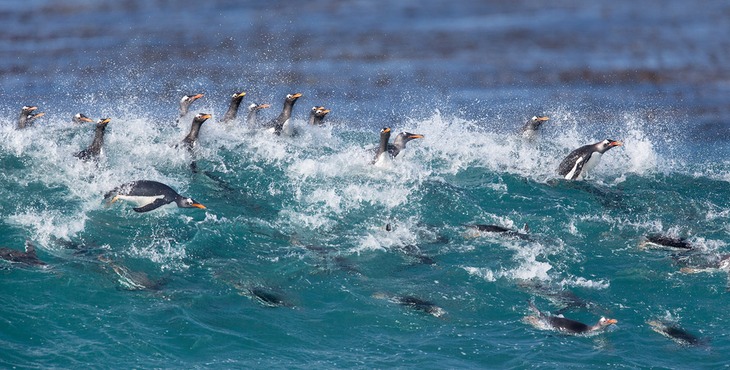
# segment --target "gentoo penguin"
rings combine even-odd
[[[22,106],[17,125],[17,129],[23,129],[29,126],[33,120],[41,117],[46,113],[40,112],[36,113],[32,113],[39,108],[35,106]]]
[[[647,323],[651,329],[656,332],[676,342],[681,345],[690,346],[702,345],[704,341],[673,324],[655,320],[647,321]]]
[[[0,258],[7,261],[16,263],[20,263],[31,266],[41,266],[46,265],[46,263],[38,259],[34,245],[30,241],[26,241],[25,248],[25,252],[17,250],[4,247],[0,248]]]
[[[246,92],[241,92],[239,93],[234,93],[231,97],[230,103],[228,109],[222,118],[220,122],[222,123],[226,123],[236,119],[238,110],[241,102],[243,98],[246,94]]]
[[[591,326],[585,324],[577,321],[558,316],[554,316],[540,312],[534,304],[535,303],[529,302],[531,308],[536,314],[536,316],[528,316],[524,318],[525,322],[534,326],[540,329],[549,328],[567,334],[589,334],[601,331],[609,326],[617,323],[617,320],[601,317],[595,325]]]
[[[73,123],[80,124],[87,122],[89,123],[94,121],[82,113],[78,113],[73,116],[72,121]]]
[[[102,263],[111,268],[118,278],[118,281],[122,289],[131,291],[148,290],[160,290],[164,282],[162,281],[153,281],[146,273],[142,272],[131,271],[130,269],[113,261],[109,258],[103,255],[100,255],[96,258]]]
[[[182,140],[181,144],[186,148],[191,151],[197,144],[197,140],[201,126],[207,119],[212,118],[210,114],[203,113],[199,113],[194,117],[192,121],[191,128],[187,136]]]
[[[529,120],[528,120],[521,130],[522,137],[528,140],[534,140],[537,134],[537,131],[541,125],[550,118],[546,116],[534,116]]]
[[[139,206],[132,209],[137,212],[146,212],[154,210],[162,206],[173,202],[180,208],[196,208],[205,209],[206,207],[191,198],[182,196],[166,184],[154,181],[146,180],[140,180],[128,183],[120,186],[105,194],[105,199],[109,205],[120,199],[134,203]]]
[[[420,134],[414,134],[407,132],[401,132],[395,137],[393,144],[388,145],[388,151],[392,158],[396,158],[405,148],[407,143],[412,140],[417,139],[425,137]]]
[[[391,129],[388,127],[383,127],[380,132],[380,137],[379,146],[372,162],[372,164],[376,164],[381,163],[388,160],[389,158],[388,148],[389,144],[389,140],[391,133]]]
[[[286,302],[284,298],[280,295],[269,290],[265,288],[259,287],[253,287],[248,289],[248,293],[250,297],[256,299],[260,303],[265,306],[269,307],[273,307],[292,306],[290,303]]]
[[[318,107],[316,106],[310,110],[309,121],[309,125],[322,125],[325,117],[331,110],[326,109],[323,105]]]
[[[247,127],[251,129],[259,127],[258,116],[257,118],[258,111],[262,109],[268,108],[271,106],[268,104],[261,104],[253,103],[248,106],[248,112],[246,120]]]
[[[693,249],[692,244],[685,239],[661,234],[653,234],[647,236],[640,242],[639,247],[641,249],[660,249],[676,251],[689,251]]]
[[[282,111],[279,116],[274,119],[267,124],[266,128],[273,128],[274,134],[279,135],[291,136],[293,133],[293,128],[290,123],[291,113],[292,115],[292,109],[295,103],[302,95],[301,93],[296,93],[294,94],[288,94],[285,99]]]
[[[623,142],[607,139],[600,142],[583,146],[573,151],[560,163],[558,171],[559,175],[563,176],[566,180],[581,180],[585,178],[586,174],[592,170],[600,161],[602,155],[611,148],[617,146],[622,146]]]
[[[526,240],[529,239],[529,235],[527,234],[529,231],[529,227],[526,223],[524,226],[522,232],[512,229],[497,225],[485,224],[473,224],[469,225],[464,225],[468,228],[476,232],[476,234],[469,234],[466,236],[473,237],[478,237],[480,233],[484,232],[493,233],[509,236],[515,237]]]
[[[372,296],[379,299],[386,299],[392,302],[414,310],[421,311],[436,317],[443,317],[447,312],[442,308],[431,302],[412,296],[395,296],[389,297],[386,295],[381,293],[377,293]]]
[[[102,148],[104,140],[104,135],[107,124],[110,122],[111,118],[102,118],[96,123],[95,134],[94,138],[90,146],[86,149],[74,154],[74,156],[84,161],[95,160],[99,157],[102,152]]]
[[[184,95],[181,99],[179,105],[179,115],[175,123],[179,123],[182,118],[188,114],[189,108],[193,102],[200,98],[204,96],[203,92],[198,94],[190,95]]]

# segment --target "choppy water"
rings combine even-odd
[[[579,2],[496,4],[400,3],[314,1],[305,5],[282,2],[146,2],[28,1],[24,10],[7,3],[0,6],[6,32],[0,37],[0,119],[2,246],[21,250],[26,239],[34,243],[45,268],[3,263],[0,268],[2,367],[201,368],[386,368],[621,367],[712,368],[727,365],[726,311],[728,278],[726,272],[680,273],[681,261],[670,252],[638,249],[642,237],[653,232],[685,237],[698,249],[690,258],[695,264],[728,252],[728,125],[728,40],[730,6],[718,2],[699,7],[683,2],[588,4]],[[293,139],[217,122],[237,88],[249,92],[243,101],[274,104],[263,116],[274,117],[286,93],[303,92],[293,114],[301,134]],[[207,205],[207,210],[167,208],[138,215],[126,204],[103,205],[103,194],[122,183],[139,179],[159,180]],[[624,140],[624,146],[608,151],[587,182],[558,180],[555,168],[571,149],[607,138]],[[618,325],[596,336],[569,336],[524,324],[531,298],[540,309],[592,324],[601,316],[618,319]],[[198,174],[189,171],[190,154],[174,147],[186,134],[188,125],[173,126],[181,94],[205,92],[192,110],[214,114],[201,130]],[[75,126],[69,122],[75,112],[112,117],[99,167],[81,162],[71,155],[90,144],[93,125]],[[382,126],[426,136],[410,143],[405,155],[384,168],[369,165]],[[652,331],[648,320],[671,321],[704,341],[701,346],[682,346]],[[528,238],[471,233],[464,224],[495,224],[516,229],[529,225]],[[13,125],[20,105],[34,104],[47,114],[31,129],[16,132]],[[535,113],[549,116],[540,140],[528,144],[515,131]],[[437,304],[446,314],[438,317],[395,303],[397,296],[412,296]],[[306,113],[313,104],[332,108],[325,128],[306,127]],[[261,290],[283,303],[274,308],[250,293]]]

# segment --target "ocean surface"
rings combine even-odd
[[[730,364],[727,310],[730,297],[727,272],[715,269],[690,274],[681,267],[707,267],[729,252],[730,95],[730,3],[719,1],[519,1],[505,2],[401,1],[152,1],[30,0],[0,3],[0,211],[0,246],[21,251],[27,242],[35,246],[42,266],[0,261],[0,368],[658,368],[689,369],[726,367]],[[120,184],[141,179],[160,181],[207,206],[206,210],[169,207],[136,214],[129,203],[105,204],[103,195]],[[560,180],[556,167],[573,148],[607,139],[623,140],[624,146],[611,149],[584,182]],[[245,107],[252,102],[273,104],[259,114],[266,120],[279,114],[286,94],[303,93],[293,109],[296,137],[279,137],[244,125]],[[527,324],[531,301],[544,312],[593,324],[603,315],[619,322],[596,335],[571,335]],[[190,111],[213,114],[200,131],[196,173],[190,170],[191,154],[175,147],[189,130],[190,117],[175,125],[180,97],[203,92]],[[382,127],[425,135],[409,143],[403,155],[381,167],[370,165]],[[72,155],[90,144],[95,125],[70,122],[79,111],[94,119],[111,117],[99,165],[82,162]],[[643,238],[654,233],[685,239],[693,245],[691,253],[639,248]],[[696,344],[679,343],[652,330],[652,319],[680,328],[698,339]],[[533,115],[549,115],[536,141],[523,140],[518,129]],[[219,124],[232,92],[246,91],[238,121]],[[26,130],[14,129],[23,105],[35,105],[45,114]],[[308,127],[306,121],[312,105],[331,108],[324,127]],[[497,225],[519,231],[517,235],[473,231],[471,224]]]

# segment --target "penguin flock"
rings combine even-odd
[[[140,213],[149,212],[171,203],[180,208],[207,209],[204,205],[194,199],[182,195],[166,184],[151,180],[137,180],[117,186],[104,195],[105,205],[110,206],[118,201],[125,201],[134,204],[133,210]],[[596,167],[605,153],[612,148],[623,146],[621,141],[608,139],[595,143],[581,146],[567,154],[558,167],[556,173],[566,180],[584,180]],[[264,129],[277,136],[293,136],[297,133],[291,122],[294,105],[304,94],[294,93],[285,95],[281,113],[271,120],[262,122],[258,115],[261,110],[271,108],[270,104],[249,103],[244,125],[250,129]],[[535,315],[525,317],[523,321],[536,327],[549,329],[568,334],[581,335],[597,333],[617,323],[616,319],[601,317],[595,325],[588,325],[571,319],[540,311],[531,300],[528,307]],[[213,115],[206,113],[198,113],[190,117],[192,104],[205,96],[202,92],[181,97],[176,124],[188,120],[192,123],[188,134],[178,143],[177,147],[189,151],[194,158],[199,135],[205,122],[211,119]],[[386,126],[380,130],[379,141],[371,163],[376,166],[398,159],[412,140],[424,139],[424,135],[404,131],[397,134],[391,143],[392,128]],[[412,296],[392,296],[378,293],[375,298],[382,298],[399,305],[438,317],[444,316],[447,312],[431,302]],[[111,122],[111,118],[103,118],[96,121],[93,139],[89,147],[72,155],[83,161],[97,161],[102,154],[106,127]],[[0,258],[12,262],[41,266],[46,263],[38,259],[33,245],[28,241],[25,252],[0,247]],[[694,345],[702,341],[678,327],[654,320],[649,322],[652,330],[680,342]],[[522,232],[497,225],[463,225],[478,233],[483,232],[494,233],[522,239],[529,239],[527,224]],[[266,306],[288,306],[284,299],[260,287],[241,288]],[[686,240],[672,239],[665,236],[648,236],[644,245],[650,247],[662,247],[690,250],[691,246]],[[542,126],[550,119],[546,116],[534,116],[521,127],[519,133],[527,141],[535,140]],[[45,114],[35,106],[23,106],[17,121],[17,129],[21,130],[31,126]],[[231,94],[228,109],[218,122],[228,124],[236,120],[246,92],[242,91]],[[307,122],[313,126],[322,126],[331,110],[315,104],[309,111]],[[125,267],[105,259],[105,263],[120,276],[128,276],[130,286],[149,286],[134,281]],[[416,246],[403,247],[403,253],[414,256],[423,263],[434,264],[433,259],[420,253]],[[78,125],[95,122],[84,114],[78,113],[72,117],[72,122]],[[730,269],[730,256],[718,261],[714,267]],[[195,159],[190,166],[196,172]],[[385,230],[392,231],[389,223]]]

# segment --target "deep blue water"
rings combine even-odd
[[[26,240],[35,244],[44,268],[0,261],[0,366],[23,368],[506,368],[715,368],[728,365],[726,322],[728,275],[722,271],[682,273],[684,257],[696,265],[728,253],[728,214],[730,81],[729,4],[674,1],[588,3],[577,1],[496,3],[316,1],[300,4],[281,1],[30,1],[23,5],[0,3],[0,70],[1,246],[21,250]],[[166,208],[138,215],[122,202],[106,207],[102,196],[116,186],[139,178],[161,181],[207,205],[207,210]],[[232,91],[246,90],[243,107],[254,101],[274,105],[261,116],[275,117],[287,93],[303,92],[293,111],[299,137],[279,137],[235,123],[218,124]],[[557,178],[557,165],[573,148],[607,138],[623,140],[625,146],[608,151],[587,181],[569,182]],[[617,325],[595,336],[571,336],[525,324],[530,299],[542,310],[592,324],[602,316],[618,319]],[[191,109],[214,115],[201,129],[197,174],[189,171],[190,154],[173,147],[187,134],[189,122],[174,126],[180,96],[200,92],[206,93]],[[425,135],[410,143],[403,157],[384,167],[370,165],[381,126]],[[111,118],[99,167],[79,161],[71,155],[89,145],[94,125],[73,125],[69,119],[76,112]],[[687,255],[638,248],[643,237],[654,232],[687,238],[697,250]],[[702,339],[702,346],[683,346],[651,330],[649,319],[671,323]],[[537,142],[526,142],[515,132],[530,116],[550,116]],[[473,233],[463,225],[479,223],[529,230],[527,238]],[[15,120],[22,105],[36,105],[45,113],[30,130],[15,131]],[[395,303],[408,295],[437,304],[446,313],[438,317]],[[332,109],[325,128],[306,127],[306,116],[313,104]],[[250,292],[262,290],[282,302],[272,308]],[[554,296],[574,296],[584,305],[568,307]]]

